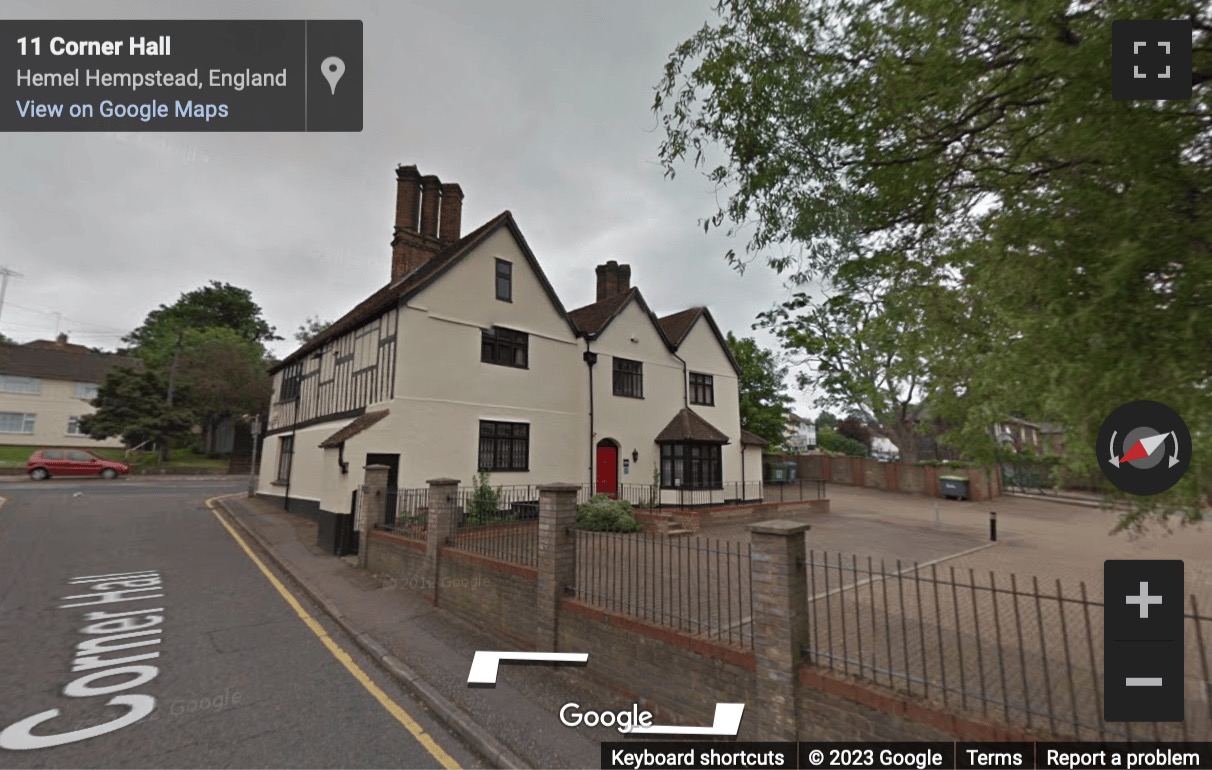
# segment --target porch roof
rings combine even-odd
[[[358,417],[349,424],[337,431],[319,444],[319,448],[336,448],[349,439],[377,423],[389,414],[389,410],[384,409],[379,411],[367,412]]]
[[[655,443],[664,443],[684,441],[694,441],[725,444],[729,443],[728,435],[713,426],[702,417],[689,408],[683,408],[675,416],[655,438]]]

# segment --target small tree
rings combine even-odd
[[[467,507],[467,523],[472,525],[487,523],[498,516],[501,488],[494,489],[489,482],[489,474],[481,470],[476,476],[476,482],[475,487]]]

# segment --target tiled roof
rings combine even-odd
[[[637,289],[633,287],[627,291],[589,305],[569,311],[568,316],[578,330],[588,334],[597,334],[604,330],[611,320],[626,304],[636,293]]]
[[[95,383],[102,383],[110,369],[117,367],[142,368],[142,362],[137,359],[111,354],[74,350],[75,346],[61,348],[32,345],[0,345],[0,374]]]
[[[535,270],[548,295],[560,313],[564,315],[564,309],[533,257],[510,212],[506,210],[441,251],[396,283],[384,286],[313,338],[271,369],[272,373],[320,348],[329,341],[355,329],[426,287],[495,232],[500,226],[508,226]]]
[[[694,307],[659,319],[659,324],[672,344],[676,346],[680,344],[702,311],[702,307]]]
[[[346,426],[340,429],[319,444],[319,448],[335,448],[359,433],[371,427],[389,414],[389,409],[372,412],[368,412],[358,417]]]
[[[655,442],[698,441],[729,444],[728,436],[713,426],[702,417],[689,408],[683,408],[655,438]]]
[[[768,440],[753,432],[742,429],[741,432],[741,443],[744,445],[753,445],[764,446],[770,443]]]

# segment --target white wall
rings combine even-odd
[[[401,453],[401,485],[420,488],[430,478],[450,476],[469,486],[477,469],[480,419],[528,423],[530,427],[529,472],[492,472],[491,482],[498,485],[585,481],[587,477],[587,375],[581,357],[583,346],[545,293],[510,232],[504,227],[428,288],[408,302],[400,316],[400,354],[392,412],[403,417],[391,439]],[[495,325],[527,333],[529,366],[524,369],[481,362],[481,329]],[[513,263],[512,302],[495,299],[496,257]]]
[[[0,411],[36,415],[33,434],[13,433],[0,433],[0,444],[63,447],[123,447],[123,442],[120,437],[113,437],[100,441],[94,440],[85,435],[69,435],[67,431],[70,416],[80,417],[94,413],[95,409],[86,399],[75,396],[75,381],[45,379],[41,380],[41,394],[29,394],[0,393]]]
[[[687,361],[689,371],[712,375],[714,383],[714,406],[696,405],[691,403],[690,408],[714,426],[729,436],[731,442],[722,448],[722,477],[725,483],[741,480],[741,455],[743,448],[740,439],[739,381],[735,371],[707,321],[701,317],[686,336],[679,348],[678,354]]]
[[[659,449],[654,442],[656,436],[684,406],[684,377],[682,365],[668,350],[651,321],[638,302],[632,301],[591,346],[599,360],[594,367],[594,446],[603,439],[612,439],[620,444],[619,483],[651,485],[654,465],[659,462]],[[643,399],[613,395],[613,360],[616,355],[622,358],[639,361],[643,364]],[[625,457],[629,461],[630,473],[623,476],[622,461]],[[633,449],[638,451],[638,461],[631,462]]]

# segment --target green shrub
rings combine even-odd
[[[489,483],[487,472],[481,472],[477,475],[474,492],[468,502],[466,511],[467,515],[465,523],[473,525],[487,523],[496,519],[499,514],[500,489],[493,489]]]
[[[644,527],[636,520],[634,510],[627,500],[615,500],[604,494],[598,494],[585,503],[577,506],[577,527],[584,530],[622,532],[641,532]]]
[[[857,440],[844,436],[829,428],[821,428],[818,433],[818,447],[826,452],[844,454],[849,456],[868,457],[868,450],[866,446]]]

